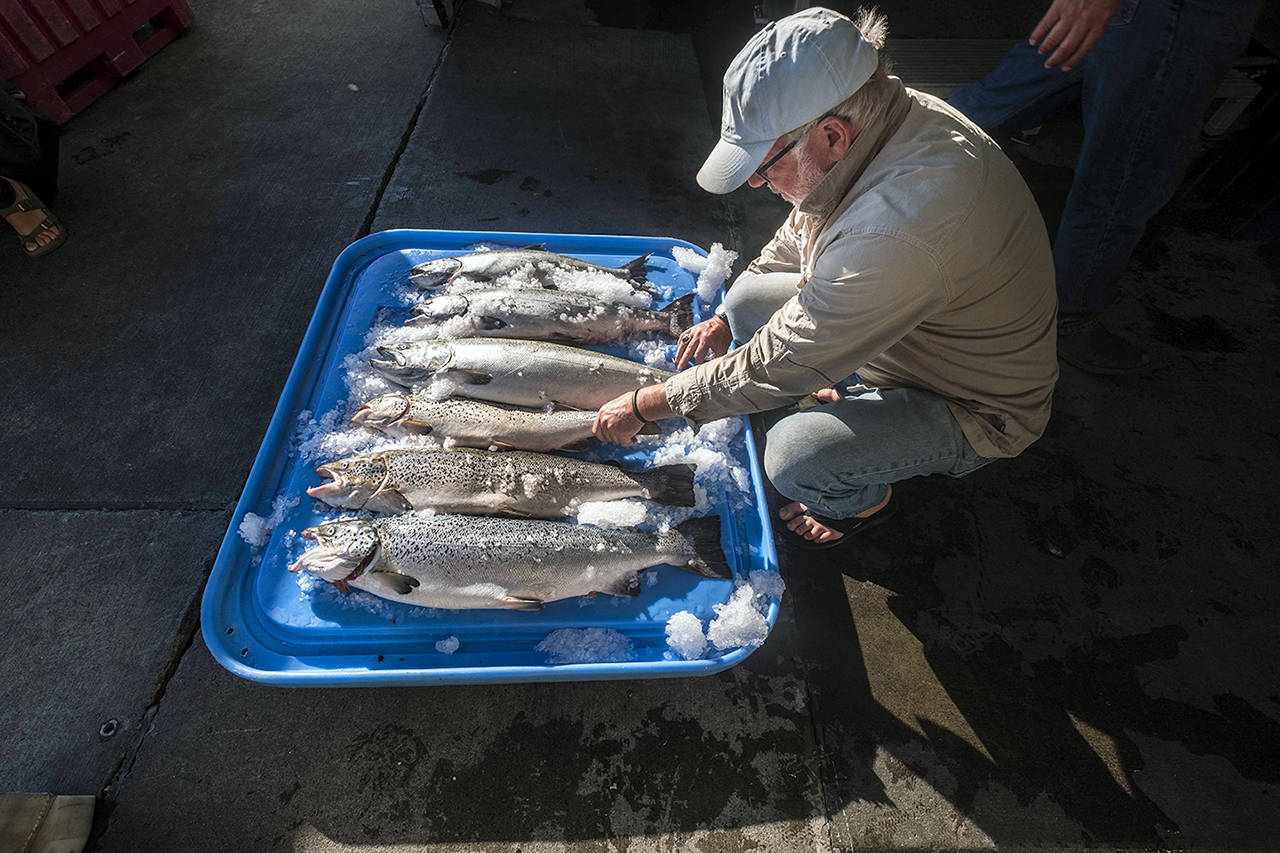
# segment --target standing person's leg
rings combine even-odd
[[[1014,46],[997,67],[985,77],[958,90],[947,99],[948,103],[989,133],[999,132],[1012,133],[1038,126],[1067,107],[1078,101],[1082,71],[1078,68],[1068,72],[1044,68],[1045,57],[1039,54],[1036,48],[1024,41]]]
[[[1261,4],[1259,0],[1214,3],[1210,0],[1140,0],[1129,24],[1112,27],[1085,62],[1082,95],[1085,137],[1053,250],[1059,295],[1060,351],[1067,362],[1094,372],[1121,372],[1142,367],[1144,354],[1095,323],[1114,297],[1123,272],[1151,217],[1171,199],[1189,162],[1199,125],[1221,78],[1246,42]]]
[[[878,389],[859,388],[835,402],[783,415],[767,432],[763,465],[767,476],[781,495],[795,502],[783,507],[779,514],[802,546],[805,539],[817,546],[833,544],[871,521],[851,521],[856,518],[877,519],[887,517],[892,483],[916,476],[938,473],[962,476],[992,461],[972,449],[944,399],[930,392],[912,388]]]

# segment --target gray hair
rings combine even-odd
[[[888,33],[887,18],[873,7],[859,9],[855,23],[862,36],[877,50],[878,58],[877,67],[869,79],[849,97],[813,120],[785,135],[787,141],[802,138],[820,124],[823,119],[833,115],[848,121],[856,132],[877,118],[888,107],[897,85],[891,80],[892,62],[883,50]]]

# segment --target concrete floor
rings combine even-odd
[[[1064,368],[1049,433],[1023,456],[960,481],[920,479],[899,490],[905,513],[836,557],[784,558],[788,590],[778,625],[762,649],[729,672],[699,680],[433,688],[280,690],[238,679],[215,663],[199,635],[198,606],[206,577],[334,256],[360,235],[395,227],[660,234],[752,253],[786,211],[745,191],[722,199],[701,193],[691,178],[714,139],[700,66],[742,21],[683,33],[592,26],[535,12],[522,21],[475,2],[452,32],[429,29],[407,1],[195,4],[196,26],[64,128],[61,214],[73,233],[66,247],[37,263],[0,251],[0,458],[4,660],[0,789],[101,795],[91,851],[601,850],[1280,849],[1280,592],[1271,577],[1278,536],[1267,495],[1280,474],[1276,425],[1278,246],[1221,236],[1221,210],[1174,209],[1156,224],[1130,269],[1115,325],[1149,342],[1159,368],[1139,380],[1101,380]],[[990,37],[989,14],[915,17],[887,6],[898,35]],[[1018,160],[1047,206],[1063,186],[1062,171]]]

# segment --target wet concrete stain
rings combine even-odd
[[[1146,304],[1144,310],[1150,324],[1153,338],[1183,351],[1206,353],[1236,353],[1244,350],[1244,344],[1217,319],[1207,315],[1192,317],[1178,317],[1154,305]]]
[[[483,170],[468,172],[455,172],[455,174],[461,177],[465,177],[477,183],[484,185],[492,185],[497,183],[510,175],[514,174],[514,170],[507,170],[493,168]]]

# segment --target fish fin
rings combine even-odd
[[[598,591],[610,595],[622,597],[636,597],[640,595],[642,588],[639,572],[629,572],[625,575],[618,578],[605,588]]]
[[[426,435],[431,433],[433,429],[431,423],[406,418],[396,422],[400,427],[415,434]]]
[[[419,586],[420,582],[416,579],[396,572],[380,570],[368,573],[368,577],[373,580],[377,580],[386,584],[399,595],[406,595]]]
[[[544,339],[550,342],[564,344],[573,344],[590,343],[593,341],[586,341],[581,338],[561,333],[552,333]]]
[[[490,383],[493,378],[492,374],[484,371],[476,370],[454,369],[448,373],[450,378],[456,378],[464,384],[477,385],[486,385]]]
[[[661,433],[661,428],[655,423],[651,422],[642,426],[638,434],[649,435],[656,435]]]
[[[690,293],[676,299],[660,310],[658,314],[667,320],[669,333],[674,337],[678,337],[682,331],[693,326],[693,301],[696,294]]]
[[[644,255],[636,258],[623,265],[622,269],[626,272],[628,278],[634,281],[647,283],[647,274],[646,269],[652,253],[647,253]]]
[[[466,276],[470,279],[477,282],[488,282],[493,280],[493,276],[487,273],[476,271],[467,271]]]
[[[694,480],[696,465],[679,464],[660,467],[632,474],[635,481],[645,489],[645,499],[671,506],[691,507],[695,505]]]
[[[475,327],[482,330],[496,330],[505,328],[509,325],[507,322],[495,317],[487,316],[480,316],[475,318]]]
[[[544,605],[543,601],[539,599],[514,596],[505,596],[496,599],[501,606],[508,609],[529,611],[542,609]]]
[[[562,445],[556,449],[574,452],[586,451],[591,445],[591,439],[582,439],[571,443]]]
[[[406,512],[415,509],[398,489],[381,486],[366,500],[362,508],[374,511],[383,511],[393,513]]]
[[[732,572],[721,544],[721,518],[713,515],[689,520],[675,527],[675,531],[692,541],[694,555],[683,567],[704,577],[720,579],[728,579],[732,577]]]
[[[538,244],[533,244],[521,247],[514,251],[547,251],[547,243],[540,243]]]

